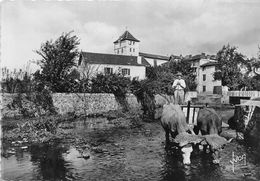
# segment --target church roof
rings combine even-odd
[[[137,60],[137,56],[132,56],[120,55],[110,54],[96,53],[86,52],[82,52],[80,58],[79,66],[81,63],[81,61],[86,61],[87,63],[94,64],[102,64],[119,65],[138,66],[150,66],[150,65],[142,56],[141,60],[141,64],[139,64]]]
[[[128,40],[134,41],[137,42],[141,42],[133,36],[130,32],[126,30],[114,43],[118,43],[119,41]]]

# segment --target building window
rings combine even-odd
[[[205,67],[204,68],[203,66],[202,71],[205,71]]]
[[[130,53],[132,49],[130,47]]]
[[[203,74],[203,81],[206,81],[206,74]]]
[[[135,52],[135,49],[133,47],[133,52]]]
[[[125,68],[123,69],[122,70],[122,74],[123,76],[128,75],[130,75],[130,69]]]
[[[113,68],[105,67],[104,69],[104,73],[107,74],[112,74],[113,72]]]
[[[123,53],[123,47],[121,50],[121,53]]]
[[[129,41],[129,45],[131,45],[131,41]]]
[[[117,54],[119,54],[119,50],[117,50]]]
[[[135,43],[136,42],[133,42],[133,46]]]
[[[203,92],[206,92],[206,86],[203,86]]]

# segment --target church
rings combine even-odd
[[[130,32],[126,30],[117,40],[113,42],[114,44],[114,54],[109,54],[89,52],[81,52],[78,64],[78,68],[80,72],[84,72],[85,76],[92,77],[99,73],[109,74],[114,73],[118,73],[124,76],[128,77],[132,79],[134,78],[140,80],[147,78],[145,74],[146,70],[146,67],[152,66],[156,66],[160,65],[169,61],[170,57],[166,56],[151,54],[140,52],[140,40],[134,37]]]

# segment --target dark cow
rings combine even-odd
[[[200,130],[202,135],[213,134],[220,134],[222,131],[222,120],[220,116],[218,115],[214,109],[205,107],[205,108],[199,110],[197,120],[197,126],[194,127],[194,131],[197,135],[198,134]]]
[[[224,141],[222,137],[218,136],[222,131],[222,120],[220,116],[218,115],[214,109],[205,107],[205,108],[199,110],[197,120],[197,124],[194,128],[195,135],[196,134],[198,134],[200,130],[201,132],[201,134],[204,135],[215,135],[215,141],[218,141],[219,139],[219,144],[222,144],[226,142]],[[217,149],[213,148],[209,143],[210,149],[210,150],[213,154],[214,160],[213,162],[215,163],[219,163],[219,149]],[[212,142],[210,139],[211,139],[211,137],[207,137],[208,140]]]
[[[179,105],[175,105],[171,103],[169,104],[165,104],[163,107],[163,109],[161,118],[161,122],[163,129],[164,127],[166,140],[166,146],[169,142],[169,133],[174,138],[179,134],[188,132],[193,133],[193,132],[189,127],[186,122],[186,119],[184,114],[180,106]],[[191,153],[193,150],[192,145],[187,145],[189,146],[181,147],[182,155],[184,164],[190,164],[190,157]]]

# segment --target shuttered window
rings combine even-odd
[[[123,69],[122,70],[122,75],[126,76],[124,75],[130,75],[130,69],[125,68]]]
[[[113,72],[113,68],[105,67],[104,69],[104,73],[107,74],[112,74]]]

